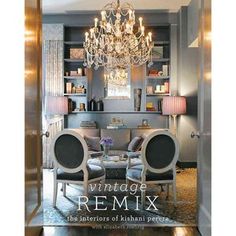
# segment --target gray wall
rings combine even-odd
[[[191,132],[197,130],[197,101],[198,79],[198,63],[199,57],[198,48],[188,48],[187,25],[187,11],[187,7],[182,7],[179,13],[178,18],[178,72],[177,89],[178,95],[186,96],[187,102],[187,111],[186,115],[182,115],[178,117],[178,122],[177,133],[180,144],[180,156],[179,161],[184,162],[197,162],[197,139],[191,139],[190,136]]]
[[[192,0],[189,5],[188,7],[187,14],[187,26],[188,40],[188,45],[191,45],[197,38],[198,40],[198,35],[199,19],[199,15],[200,1],[198,0]],[[198,45],[199,44],[195,45],[198,46]]]

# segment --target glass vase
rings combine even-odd
[[[103,146],[104,152],[104,159],[108,159],[108,155],[110,147],[111,146],[105,145]]]

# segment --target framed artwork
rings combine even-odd
[[[84,59],[84,49],[82,48],[70,48],[70,59]]]
[[[111,124],[123,124],[123,119],[122,119],[119,117],[112,117],[111,122]]]
[[[148,119],[143,119],[142,122],[142,126],[149,126]]]
[[[112,70],[108,72],[104,73],[104,87],[106,92],[104,95],[105,99],[130,99],[131,97],[131,75],[130,68],[126,71],[127,70],[118,69]]]
[[[153,87],[151,86],[147,86],[146,89],[146,93],[149,94],[153,94]]]
[[[163,47],[161,46],[154,46],[152,51],[153,59],[159,59],[163,58]]]

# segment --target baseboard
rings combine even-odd
[[[177,166],[180,168],[197,168],[197,162],[183,162],[177,161]]]

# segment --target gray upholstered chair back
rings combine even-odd
[[[173,136],[170,132],[166,131],[156,131],[152,133],[145,139],[142,151],[142,155],[144,164],[149,171],[157,173],[162,173],[174,168],[178,159],[179,153],[179,145],[177,140],[175,136]]]
[[[70,173],[74,173],[80,171],[86,164],[88,156],[88,149],[86,144],[84,140],[81,135],[77,132],[76,131],[67,129],[60,132],[55,136],[52,142],[51,147],[51,153],[53,157],[54,163],[54,164],[60,168],[64,171]]]

